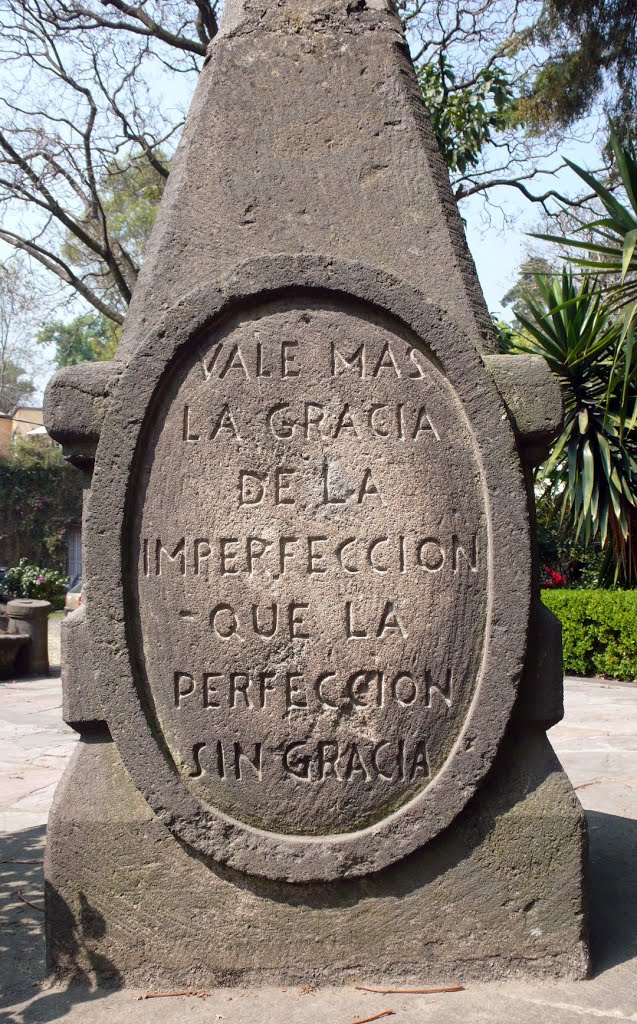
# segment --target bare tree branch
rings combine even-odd
[[[34,242],[23,238],[11,232],[0,229],[0,238],[11,245],[34,259],[48,271],[56,276],[65,284],[71,287],[91,305],[109,319],[119,324],[124,324],[124,315],[114,307],[103,301],[97,293],[88,288],[84,280],[77,275],[57,254],[48,252]]]
[[[156,201],[169,174],[172,156],[184,122],[184,112],[211,41],[216,37],[222,0],[80,0],[0,0],[0,240],[35,261],[66,289],[118,324],[122,321],[140,269]],[[527,79],[545,60],[545,50],[535,45],[531,29],[543,0],[399,0],[399,9],[416,63],[441,69],[447,61],[455,77],[441,76],[444,96],[450,102],[475,88],[487,73],[504,68],[513,88],[522,96]],[[483,209],[500,208],[504,219],[505,192],[524,198],[551,216],[571,199],[555,155],[565,138],[532,137],[517,123],[494,132],[465,172],[452,174],[452,185],[458,202],[479,198]],[[585,205],[590,197],[582,195],[575,202]],[[139,186],[128,197],[133,179]]]
[[[193,89],[196,76],[193,53],[200,59],[217,28],[215,4],[182,0],[167,6],[153,0],[145,4],[73,3],[60,0],[5,0],[0,9],[0,72],[2,87],[0,117],[0,239],[35,260],[52,275],[104,315],[121,324],[143,258],[144,237],[150,229],[152,207],[143,207],[144,190],[160,191],[168,176],[171,156],[184,120],[182,112],[163,110],[151,93],[167,81],[167,74],[191,74]],[[120,196],[132,177],[140,183],[142,210],[143,221],[132,229],[121,212]],[[104,7],[118,8],[122,21],[115,27]],[[164,71],[153,76],[148,70],[159,61]],[[139,201],[133,191],[128,204]]]
[[[126,4],[120,0],[99,0],[98,7],[77,3],[57,4],[58,11],[50,10],[50,21],[62,23],[67,31],[78,30],[87,26],[128,33],[155,39],[171,47],[204,57],[207,47],[218,31],[217,4],[201,0],[194,0],[181,6],[193,8],[189,17],[182,22],[177,31],[169,29],[168,20],[161,12],[161,4],[155,4],[159,12],[157,17],[150,16],[147,5]],[[101,12],[99,7],[112,9],[124,16],[118,19]],[[194,28],[196,38],[185,33],[188,25]]]

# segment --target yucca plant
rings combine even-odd
[[[591,221],[579,220],[580,225],[571,237],[537,233],[535,237],[566,246],[569,262],[595,273],[601,289],[607,294],[612,305],[625,311],[624,324],[629,324],[635,319],[637,308],[637,154],[631,140],[623,146],[612,123],[610,127],[610,141],[616,168],[628,205],[622,203],[599,178],[567,159],[565,163],[590,187],[605,209],[607,216]]]
[[[578,281],[570,270],[564,270],[561,276],[536,278],[537,294],[526,294],[528,316],[518,312],[519,331],[505,331],[501,339],[506,351],[534,353],[544,357],[561,382],[565,399],[565,424],[548,461],[541,469],[538,484],[544,499],[559,508],[562,521],[572,530],[573,540],[585,543],[598,539],[612,557],[612,572],[616,581],[629,582],[637,577],[637,364],[632,331],[616,316],[616,310],[600,290],[597,278],[585,273]]]

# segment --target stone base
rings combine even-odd
[[[586,977],[589,965],[583,899],[586,828],[582,809],[543,731],[512,731],[487,783],[450,828],[431,844],[381,873],[354,881],[306,885],[275,883],[235,873],[192,856],[157,820],[133,785],[108,734],[88,736],[81,742],[59,787],[49,823],[46,859],[46,924],[49,971],[64,979],[154,987],[314,983],[366,980],[370,983],[440,982],[539,975],[577,979]]]

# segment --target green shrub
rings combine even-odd
[[[36,439],[17,440],[8,454],[0,454],[0,565],[15,565],[24,557],[31,563],[64,572],[66,567],[68,530],[71,525],[80,521],[82,505],[82,474],[66,463],[59,448],[44,444]]]
[[[637,590],[543,590],[542,601],[561,620],[565,672],[580,675],[600,675],[627,681],[637,680]]]
[[[16,567],[9,569],[4,580],[4,586],[14,597],[50,601],[54,610],[63,608],[65,597],[65,588],[68,583],[67,579],[55,570],[40,568],[23,558]]]

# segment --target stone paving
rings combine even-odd
[[[567,679],[565,720],[549,734],[588,814],[590,832],[592,981],[580,983],[516,982],[471,986],[464,992],[425,996],[377,995],[356,990],[355,985],[317,991],[310,989],[218,990],[206,998],[185,997],[139,1000],[139,992],[91,992],[77,988],[48,988],[44,982],[44,949],[42,931],[42,860],[46,821],[53,793],[75,743],[75,734],[62,723],[59,672],[59,620],[53,620],[50,635],[51,676],[45,679],[0,683],[0,823],[2,875],[0,922],[1,979],[0,1016],[13,1024],[39,1024],[60,1019],[73,1024],[206,1022],[225,1021],[230,1024],[350,1024],[392,1009],[397,1024],[534,1024],[637,1021],[637,685]],[[449,978],[449,984],[463,983],[461,978]],[[374,987],[373,977],[362,982]]]
[[[3,836],[46,825],[49,809],[55,788],[76,742],[76,734],[61,721],[61,689],[59,677],[60,659],[60,618],[52,618],[49,631],[49,653],[52,675],[46,679],[0,682],[0,832]]]

